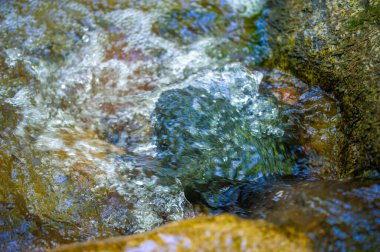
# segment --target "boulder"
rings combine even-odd
[[[380,33],[379,29],[380,11],[380,4],[378,0],[346,1],[328,1],[308,0],[304,1],[290,0],[271,0],[267,3],[270,10],[268,17],[269,42],[273,50],[273,58],[266,65],[275,65],[289,71],[309,84],[321,86],[327,91],[332,92],[340,102],[343,118],[338,129],[345,135],[340,139],[339,162],[339,177],[352,177],[369,176],[378,174],[380,165],[380,132],[379,128],[380,116],[379,104],[380,82]]]
[[[119,237],[96,241],[91,241],[83,243],[77,243],[60,247],[52,251],[68,252],[73,251],[181,251],[311,251],[309,240],[304,234],[298,233],[292,229],[280,229],[276,226],[262,220],[258,221],[246,220],[230,215],[225,214],[217,216],[200,216],[196,218],[168,224],[164,226],[147,233],[123,237]]]

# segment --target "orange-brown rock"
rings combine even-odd
[[[189,251],[311,251],[310,242],[306,235],[297,232],[293,229],[280,228],[262,220],[246,220],[230,215],[225,214],[217,216],[199,216],[199,217],[169,224],[156,229],[150,232],[129,236],[112,238],[104,240],[90,241],[83,243],[76,243],[60,247],[53,250],[57,252],[86,251]]]

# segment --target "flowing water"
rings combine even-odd
[[[271,56],[265,33],[265,17],[269,14],[262,0],[132,1],[111,0],[95,1],[25,1],[0,1],[0,219],[0,249],[5,251],[24,250],[41,250],[70,242],[146,231],[173,220],[179,220],[196,215],[199,211],[236,213],[250,218],[265,218],[277,224],[295,225],[310,235],[317,243],[323,241],[323,249],[355,247],[359,249],[375,249],[379,223],[379,187],[374,181],[330,183],[315,179],[335,177],[335,159],[338,139],[339,106],[334,98],[317,87],[310,87],[290,75],[278,70],[261,69],[258,65]],[[284,205],[289,220],[284,221],[278,212]],[[325,232],[315,231],[316,224],[325,227]],[[316,221],[304,228],[301,223],[310,222],[310,216]],[[355,242],[350,244],[346,238],[355,235]],[[345,212],[348,217],[342,221],[338,215]],[[318,195],[314,195],[316,188],[321,188]],[[301,197],[302,205],[294,204]],[[301,190],[306,196],[297,196]]]

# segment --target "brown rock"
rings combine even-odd
[[[309,239],[303,233],[298,233],[293,229],[280,229],[274,225],[261,220],[256,221],[246,220],[227,214],[216,216],[200,216],[196,218],[172,223],[161,227],[149,232],[141,234],[123,237],[119,237],[96,241],[91,241],[83,243],[77,243],[60,247],[52,251],[70,252],[71,251],[311,251]]]
[[[269,18],[269,41],[274,51],[273,64],[290,71],[308,84],[322,86],[325,90],[333,93],[341,104],[343,119],[339,127],[344,136],[341,140],[339,154],[340,164],[339,177],[357,177],[371,175],[375,171],[379,172],[380,162],[380,63],[380,31],[379,27],[380,13],[380,4],[379,0],[345,1],[326,1],[308,0],[304,1],[290,0],[270,0],[268,4],[271,11]]]

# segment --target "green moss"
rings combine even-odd
[[[352,17],[347,21],[346,28],[351,31],[358,29],[359,27],[364,25],[367,23],[375,24],[376,25],[380,25],[380,5],[375,5],[373,6],[366,6],[365,11],[359,13],[357,17]]]

